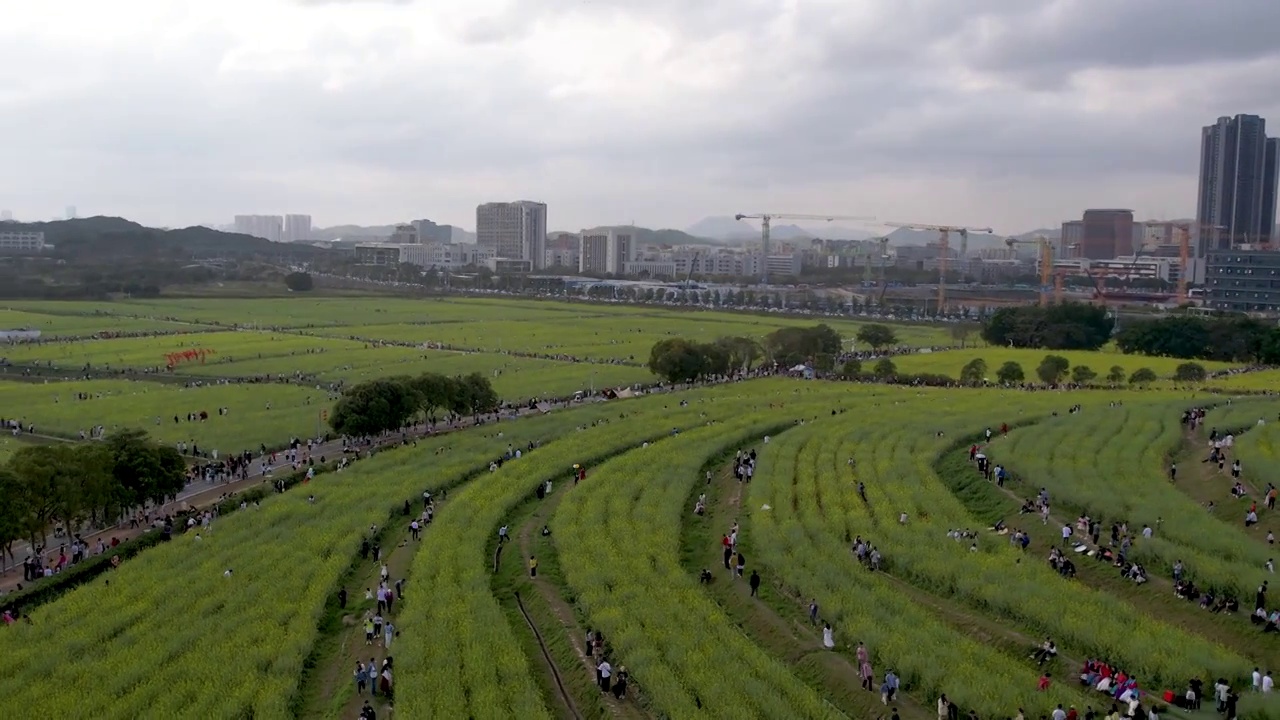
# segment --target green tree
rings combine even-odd
[[[1032,306],[1012,306],[999,309],[983,324],[982,338],[992,345],[1026,348],[1041,348],[1053,350],[1097,350],[1110,340],[1114,327],[1114,318],[1110,317],[1106,309],[1082,303],[1067,302],[1046,307]]]
[[[1073,382],[1080,385],[1085,385],[1097,377],[1097,373],[1086,365],[1078,365],[1072,368],[1071,377]]]
[[[853,358],[844,362],[840,369],[839,376],[843,379],[850,380],[858,378],[861,374],[862,370],[862,364],[860,360]]]
[[[1110,368],[1106,378],[1107,382],[1113,385],[1117,385],[1125,381],[1126,376],[1126,372],[1123,367],[1116,365]]]
[[[747,371],[763,356],[763,349],[758,341],[752,338],[737,336],[732,337],[722,337],[716,340],[714,344],[724,350],[728,356],[730,369],[739,369]]]
[[[1008,385],[1020,383],[1025,380],[1025,374],[1021,365],[1015,361],[1005,361],[997,371],[997,378],[1000,383]]]
[[[1185,383],[1199,383],[1204,381],[1207,377],[1207,371],[1202,365],[1190,362],[1186,362],[1177,366],[1173,380]]]
[[[949,325],[949,336],[959,344],[961,349],[965,348],[967,339],[976,332],[980,332],[980,327],[972,323],[966,322],[959,322]]]
[[[873,374],[876,378],[883,379],[889,379],[893,377],[897,374],[896,366],[891,359],[887,357],[883,357],[877,362],[873,368]]]
[[[458,414],[477,414],[491,412],[498,407],[500,400],[489,379],[477,371],[454,379],[454,384],[464,389],[466,400],[464,411]]]
[[[144,430],[122,430],[106,437],[105,444],[110,453],[111,473],[115,481],[123,489],[122,506],[127,507],[141,506],[146,500],[158,503],[175,497],[186,485],[186,464],[181,455],[173,448],[167,445],[158,445],[149,439]]]
[[[370,435],[401,428],[421,409],[422,401],[409,378],[385,378],[359,384],[348,389],[334,407],[329,419],[330,426],[338,433],[355,436]],[[472,406],[469,399],[462,400],[460,405],[451,395],[450,409],[457,412],[460,407],[464,411]]]
[[[288,289],[295,292],[301,292],[313,290],[314,285],[313,279],[310,274],[302,272],[290,272],[284,279],[285,284]]]
[[[1129,384],[1141,387],[1145,387],[1159,378],[1154,371],[1149,368],[1143,367],[1135,371],[1129,378]]]
[[[1040,378],[1040,381],[1048,385],[1055,385],[1067,376],[1067,370],[1071,367],[1071,363],[1065,358],[1060,355],[1045,355],[1036,368],[1036,376]]]
[[[792,327],[781,328],[765,336],[763,344],[766,355],[779,364],[789,366],[810,362],[820,367],[830,368],[836,356],[841,353],[842,345],[841,336],[834,330],[824,323],[810,328]]]
[[[964,365],[961,370],[959,378],[960,382],[967,384],[974,385],[980,384],[985,381],[988,367],[984,359],[980,358],[975,358]]]
[[[453,390],[453,380],[437,373],[423,373],[410,381],[419,401],[419,409],[424,415],[431,416],[439,409],[448,408]]]
[[[690,382],[701,376],[705,371],[707,359],[697,344],[682,338],[670,338],[658,342],[652,347],[647,365],[652,373],[670,382]]]
[[[870,346],[876,350],[897,344],[898,339],[892,328],[882,324],[872,323],[860,327],[855,337],[858,342]]]

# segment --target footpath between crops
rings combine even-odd
[[[682,522],[681,545],[682,565],[695,578],[704,568],[712,570],[713,580],[705,586],[706,591],[736,625],[766,652],[790,667],[798,677],[847,715],[858,718],[888,718],[890,709],[881,703],[879,693],[862,690],[856,665],[845,652],[823,649],[819,628],[808,624],[806,600],[777,580],[770,568],[756,565],[763,578],[758,598],[751,599],[746,579],[737,580],[719,569],[722,564],[720,538],[736,520],[745,528],[750,516],[741,512],[748,486],[733,477],[734,456],[726,454],[709,459],[700,473],[712,472],[712,483],[696,482],[684,510],[691,514],[697,497],[705,492],[708,497],[705,515]],[[926,720],[934,717],[919,700],[904,689],[893,703],[904,720]]]
[[[568,476],[559,484],[553,483],[551,495],[540,498],[534,492],[502,522],[514,530],[505,549],[495,543],[491,549],[494,565],[491,588],[535,670],[535,676],[550,707],[557,716],[569,720],[588,718],[653,718],[640,685],[642,678],[630,677],[625,700],[618,700],[611,694],[601,692],[595,678],[597,658],[587,654],[585,641],[588,627],[585,615],[574,603],[574,595],[559,566],[554,537],[542,533],[559,506],[569,498],[578,486]],[[538,577],[529,578],[523,559],[532,556],[538,559]],[[598,466],[623,453],[591,459],[587,467]],[[593,482],[590,474],[584,482]]]
[[[1148,582],[1140,585],[1120,576],[1111,565],[1089,558],[1077,563],[1075,580],[1130,604],[1154,618],[1223,645],[1235,652],[1262,665],[1273,666],[1280,656],[1273,644],[1260,642],[1259,631],[1241,616],[1211,613],[1173,595],[1173,582],[1163,575],[1148,573]],[[1074,518],[1062,517],[1058,512],[1063,509],[1074,514],[1090,514],[1088,508],[1074,507],[1064,501],[1055,505],[1046,524],[1037,516],[1019,514],[1025,496],[1034,496],[1036,488],[1006,463],[1011,475],[1002,488],[982,477],[968,459],[968,447],[973,443],[983,444],[981,436],[975,435],[963,439],[936,457],[933,470],[971,513],[988,528],[1001,519],[1016,525],[1031,537],[1031,553],[1027,560],[1034,562],[1047,562],[1047,549],[1060,544],[1059,528],[1068,523],[1074,526]],[[1040,419],[1025,424],[1036,425]],[[1060,655],[1065,648],[1059,643]]]

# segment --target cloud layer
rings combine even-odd
[[[1014,232],[1072,217],[1088,206],[1131,206],[1142,215],[1174,217],[1193,213],[1199,128],[1223,114],[1255,113],[1270,117],[1280,135],[1279,2],[1260,0],[1207,4],[1199,0],[652,0],[430,0],[222,0],[218,3],[66,0],[55,13],[37,4],[8,9],[0,31],[0,126],[11,170],[0,181],[0,206],[37,220],[75,203],[82,213],[120,214],[159,225],[227,221],[234,213],[309,212],[321,223],[388,222],[421,216],[471,226],[477,202],[528,197],[548,202],[554,229],[622,222],[681,227],[705,215],[761,211],[874,215],[895,220],[988,225]]]

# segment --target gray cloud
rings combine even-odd
[[[544,0],[434,16],[435,3],[290,0],[317,24],[276,30],[306,40],[281,63],[227,70],[226,58],[254,43],[212,26],[158,63],[145,43],[81,50],[62,40],[0,35],[0,136],[11,139],[10,161],[31,169],[29,175],[0,179],[0,194],[45,209],[68,204],[174,224],[287,207],[315,213],[318,221],[386,221],[420,215],[469,224],[476,202],[508,196],[541,197],[554,205],[552,225],[570,228],[631,219],[654,225],[679,225],[698,217],[790,200],[796,213],[857,205],[862,213],[929,216],[972,212],[1015,227],[1069,218],[1091,201],[1190,212],[1199,127],[1226,113],[1267,112],[1280,127],[1280,87],[1265,30],[1280,26],[1280,3],[1239,0],[1214,5],[1180,0],[1080,0],[1076,2],[901,0],[866,2]],[[601,37],[613,32],[621,52],[654,26],[662,30],[630,64],[614,67]],[[344,25],[389,3],[396,13],[357,33]],[[426,43],[459,42],[438,53],[415,52]],[[419,35],[420,27],[445,28],[446,40]],[[972,208],[979,187],[991,207]],[[546,34],[571,25],[577,34]]]

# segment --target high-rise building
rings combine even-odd
[[[310,215],[300,214],[288,214],[284,216],[283,225],[283,239],[287,242],[296,242],[309,239],[311,235],[312,225],[312,220]]]
[[[545,246],[547,230],[547,207],[545,203],[527,201],[485,203],[477,206],[476,217],[477,245],[492,249],[498,259],[521,259],[530,261],[533,270],[541,270],[545,264]]]
[[[1079,256],[1080,247],[1083,241],[1083,234],[1084,226],[1081,220],[1062,222],[1059,246],[1057,256],[1061,258],[1070,258]]]
[[[283,238],[283,217],[278,215],[237,215],[234,219],[234,232],[265,239],[275,242],[280,242]]]
[[[1203,258],[1209,251],[1227,249],[1243,244],[1267,244],[1275,230],[1277,163],[1280,159],[1280,145],[1266,137],[1265,119],[1255,115],[1238,115],[1233,117],[1220,117],[1215,124],[1203,128],[1197,213],[1195,252],[1197,258]]]
[[[615,275],[622,275],[625,271],[626,264],[634,260],[636,248],[632,232],[616,230],[609,230],[609,239],[607,249],[607,271]]]
[[[1081,235],[1075,257],[1094,259],[1109,259],[1132,254],[1134,234],[1133,228],[1134,220],[1133,211],[1125,209],[1089,209],[1084,212],[1081,225]]]
[[[609,272],[609,234],[604,231],[584,231],[580,236],[579,262],[578,269],[580,273],[598,274],[602,275]]]

